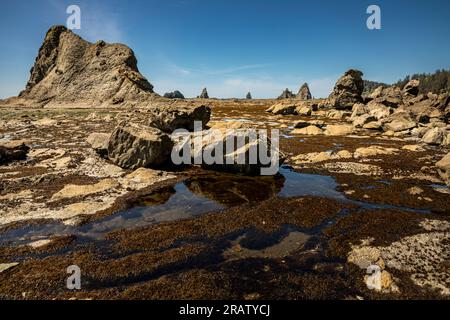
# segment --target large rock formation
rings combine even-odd
[[[309,88],[307,83],[304,83],[300,88],[296,97],[297,99],[304,100],[311,100],[312,98],[312,96]]]
[[[21,92],[17,98],[8,99],[5,103],[38,107],[44,105],[48,107],[72,104],[82,107],[92,107],[100,105],[109,105],[120,104],[133,105],[154,98],[153,87],[139,72],[136,58],[132,50],[123,44],[108,44],[102,41],[93,44],[86,41],[63,26],[53,26],[47,33],[38,54],[25,90]]]
[[[294,98],[295,96],[287,87],[277,99],[287,99]]]
[[[248,92],[246,96],[247,101],[248,100],[251,100],[252,98],[252,96],[250,92]]]
[[[175,91],[166,93],[164,95],[165,98],[174,99],[185,99],[184,95],[180,92],[181,91],[176,90]]]
[[[330,107],[342,110],[345,109],[351,109],[355,103],[363,102],[362,95],[364,88],[364,82],[362,78],[363,73],[360,71],[351,69],[344,74],[337,82],[331,94],[328,99],[327,103]]]

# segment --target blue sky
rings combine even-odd
[[[310,0],[107,0],[69,1],[59,0],[0,0],[0,98],[16,95],[26,84],[30,70],[47,29],[53,24],[65,24],[67,18],[66,7],[72,3],[81,7],[81,29],[75,32],[91,42],[101,39],[111,42],[121,42],[131,47],[137,55],[139,68],[160,94],[178,89],[188,97],[197,96],[203,87],[207,87],[211,96],[224,98],[243,97],[250,90],[255,98],[277,97],[286,86],[295,92],[303,82],[309,82],[313,96],[323,97],[328,95],[338,77],[349,68],[357,68],[363,71],[366,79],[391,83],[408,74],[422,72],[433,72],[437,69],[450,67],[450,0],[415,1],[411,0],[338,0]],[[370,30],[366,28],[367,8],[371,3],[381,7],[382,30]]]

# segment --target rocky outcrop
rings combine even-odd
[[[206,88],[203,88],[203,89],[199,97],[201,99],[209,99],[209,96]]]
[[[403,89],[403,93],[407,95],[416,96],[419,94],[419,89],[420,81],[418,80],[412,80],[408,82]]]
[[[287,87],[277,99],[288,99],[295,98],[295,96]]]
[[[363,101],[362,95],[364,88],[364,82],[362,78],[363,72],[356,70],[348,70],[337,82],[332,92],[327,101],[328,107],[335,108],[340,110],[345,109],[351,110],[354,104],[358,103]]]
[[[38,54],[25,90],[20,93],[18,98],[7,99],[6,103],[39,107],[62,106],[75,103],[78,107],[93,107],[103,105],[114,105],[118,104],[130,106],[149,101],[157,96],[153,93],[153,86],[139,72],[136,58],[132,50],[123,44],[110,44],[100,41],[94,44],[86,41],[63,26],[53,26],[47,33]]]
[[[149,125],[157,128],[165,132],[169,132],[170,133],[177,129],[185,129],[193,132],[195,121],[199,121],[201,124],[200,128],[202,131],[210,120],[211,114],[211,109],[204,105],[197,106],[179,105],[174,106],[165,106],[155,107],[149,110],[150,121]]]
[[[246,96],[247,101],[248,100],[251,100],[252,98],[252,96],[250,92],[248,92]]]
[[[25,160],[30,149],[29,147],[25,145],[25,142],[21,140],[15,141],[0,142],[0,165],[6,164],[13,161],[20,160]]]
[[[181,91],[176,90],[175,91],[166,93],[164,95],[165,98],[174,99],[185,99],[184,95],[180,92]]]
[[[438,172],[447,185],[450,186],[450,153],[448,153],[445,157],[435,164],[438,169]]]
[[[108,147],[108,156],[110,160],[119,166],[125,169],[136,169],[140,167],[158,166],[161,165],[169,160],[173,145],[172,141],[168,135],[155,128],[129,122],[123,122],[117,126],[111,135]]]
[[[307,83],[304,83],[300,88],[296,96],[297,99],[302,100],[310,100],[312,99],[312,95],[310,91],[309,87]]]

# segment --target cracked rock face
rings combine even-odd
[[[84,40],[63,26],[54,26],[48,31],[38,54],[25,90],[20,93],[19,97],[9,99],[9,103],[38,107],[62,106],[66,104],[75,103],[81,106],[90,106],[124,104],[131,104],[146,100],[153,96],[153,86],[139,72],[136,58],[133,51],[125,45],[119,44],[110,44],[100,41],[94,44]]]
[[[109,141],[108,152],[109,159],[120,167],[128,169],[136,169],[141,167],[156,166],[163,164],[169,159],[173,145],[173,143],[168,135],[155,128],[133,123],[121,123],[114,130]]]

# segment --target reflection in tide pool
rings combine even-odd
[[[333,177],[309,174],[300,174],[287,167],[281,167],[279,175],[268,177],[251,177],[222,173],[205,171],[183,182],[170,187],[162,188],[158,191],[141,198],[131,208],[81,226],[66,226],[60,222],[56,222],[37,225],[30,225],[6,231],[0,234],[0,245],[17,245],[24,244],[58,235],[75,235],[81,238],[102,239],[108,233],[113,231],[143,227],[157,223],[191,218],[207,213],[216,212],[236,205],[257,203],[275,197],[316,196],[330,198],[355,204],[365,208],[396,208],[391,206],[371,204],[346,199],[344,195],[336,190],[338,185]]]

